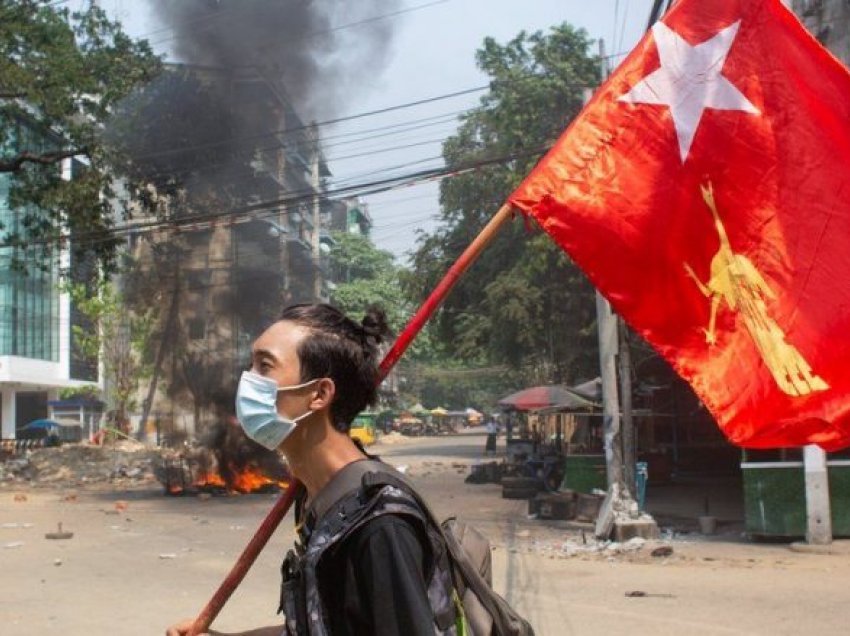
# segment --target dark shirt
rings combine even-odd
[[[426,576],[430,576],[430,548],[426,537],[415,521],[394,515],[387,514],[375,518],[357,530],[341,544],[322,557],[318,567],[318,584],[330,631],[333,636],[364,635],[387,636],[414,636],[434,634],[434,621],[427,595]]]

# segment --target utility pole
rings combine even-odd
[[[618,318],[613,312],[607,300],[597,290],[596,295],[596,307],[603,408],[603,438],[608,492],[597,522],[596,535],[607,538],[613,528],[614,512],[622,506],[623,498],[631,498],[625,484],[623,464],[623,452],[620,421],[620,408],[618,394],[616,360],[618,349]],[[609,67],[605,52],[604,40],[599,41],[599,51],[602,80],[609,75]]]
[[[606,472],[608,484],[608,497],[616,501],[624,494],[628,494],[625,490],[619,404],[617,382],[616,358],[618,346],[618,318],[613,312],[607,300],[597,290],[596,301],[601,380],[602,384],[604,450],[606,461]]]
[[[803,448],[803,460],[807,523],[806,542],[815,545],[826,545],[832,543],[831,505],[827,464],[827,453],[818,445],[808,445]],[[847,32],[850,22],[850,8],[844,0],[820,0],[819,2],[795,0],[782,0],[784,5],[798,14],[812,34],[816,37],[847,65],[850,60],[850,37]]]
[[[622,419],[621,423],[624,470],[624,481],[628,492],[637,499],[636,480],[636,464],[637,460],[636,443],[636,433],[632,413],[632,389],[631,372],[632,374],[630,351],[627,335],[628,335],[628,328],[620,317],[617,321],[617,330],[619,339],[618,346],[618,357],[620,380],[620,392],[622,403]]]
[[[603,397],[603,434],[608,490],[597,519],[595,533],[597,537],[607,539],[613,532],[615,540],[622,541],[635,536],[654,538],[658,536],[658,527],[650,516],[640,514],[634,498],[634,428],[625,435],[629,441],[628,451],[624,453],[623,435],[617,377],[617,358],[621,335],[620,319],[614,314],[607,300],[597,290],[596,301],[601,380]],[[623,393],[623,403],[627,408],[626,425],[632,428],[631,415],[631,391],[630,362],[627,351],[625,359],[621,358],[621,378]],[[609,68],[605,53],[604,41],[600,41],[599,46],[602,79],[608,76]],[[630,469],[623,465],[631,461]]]
[[[318,129],[314,121],[310,127],[312,152],[311,171],[311,185],[313,192],[311,211],[311,218],[313,227],[311,237],[311,253],[313,264],[313,297],[315,302],[322,301],[323,274],[321,268],[320,236],[321,208],[320,190],[321,186],[320,172],[321,152]]]

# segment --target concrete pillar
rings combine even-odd
[[[804,448],[804,465],[807,523],[806,541],[810,544],[823,545],[830,544],[832,540],[831,510],[826,458],[826,454],[823,449],[815,445],[809,445]]]
[[[3,439],[12,439],[16,437],[15,432],[16,417],[15,404],[15,391],[10,388],[3,388],[2,393],[2,407],[0,407],[0,422],[2,422],[2,432],[0,435]]]
[[[60,379],[70,379],[71,323],[71,302],[69,293],[58,293],[58,299],[59,304],[58,321],[50,328],[58,330],[58,337],[52,342],[58,342],[58,356]],[[70,265],[70,251],[64,243],[59,255],[59,268],[66,271]],[[71,159],[65,159],[62,163],[62,179],[67,181],[71,180]]]
[[[607,300],[597,291],[596,299],[599,349],[603,399],[603,434],[609,493],[617,486],[616,492],[622,492],[623,482],[623,461],[620,420],[620,412],[618,394],[616,368],[616,358],[618,347],[617,318],[613,313]]]

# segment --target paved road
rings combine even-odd
[[[594,636],[621,633],[632,635],[678,635],[809,634],[834,635],[850,633],[850,606],[845,599],[850,577],[850,546],[844,545],[844,556],[802,555],[790,551],[786,545],[752,544],[737,534],[719,536],[710,542],[699,536],[688,536],[672,541],[673,557],[651,558],[648,547],[631,554],[587,553],[565,558],[561,549],[565,542],[584,547],[579,533],[527,518],[525,502],[503,501],[497,485],[464,485],[465,473],[455,469],[456,463],[480,461],[484,443],[483,429],[457,436],[423,439],[404,445],[378,449],[389,462],[409,464],[414,478],[442,515],[456,514],[482,528],[494,543],[494,586],[532,622],[538,634]],[[643,591],[650,596],[626,597],[626,592]]]
[[[581,537],[574,532],[526,518],[524,502],[501,500],[499,486],[464,484],[469,464],[479,459],[485,438],[479,431],[457,436],[419,439],[376,449],[390,461],[406,467],[440,515],[456,514],[482,528],[493,542],[495,586],[531,621],[540,635],[664,635],[795,634],[844,635],[850,622],[850,557],[793,553],[784,546],[749,544],[733,536],[707,542],[691,537],[673,542],[674,554],[670,558],[653,559],[646,549],[630,555],[580,553],[567,558],[561,548],[565,542],[581,546]],[[273,502],[270,496],[217,497],[207,500],[163,497],[159,486],[127,493],[82,490],[74,501],[66,501],[60,491],[29,490],[27,502],[14,502],[12,489],[0,487],[0,635],[9,636],[56,633],[65,636],[160,634],[173,619],[196,614],[213,592]],[[279,580],[279,561],[292,540],[291,520],[286,520],[216,624],[221,631],[232,631],[274,622]],[[69,541],[48,541],[43,538],[60,521],[75,535]],[[114,514],[117,499],[128,499],[129,507],[120,514]],[[659,596],[628,598],[625,593],[638,590]]]

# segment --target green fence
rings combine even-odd
[[[744,488],[746,530],[751,536],[760,537],[795,538],[806,535],[806,507],[803,462],[745,462],[741,464]],[[830,496],[833,537],[850,537],[850,460],[833,460],[827,462]]]

